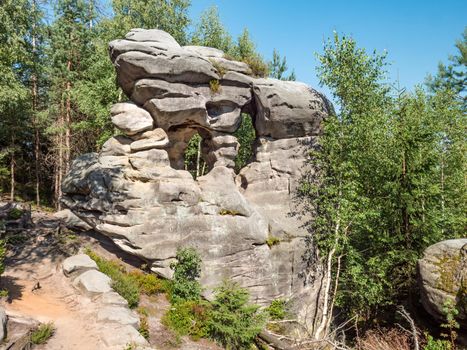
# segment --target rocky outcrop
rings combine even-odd
[[[111,138],[104,145],[100,154],[86,154],[75,159],[62,185],[64,205],[97,231],[111,238],[120,248],[145,260],[154,272],[171,278],[170,266],[178,247],[191,246],[199,250],[203,260],[201,279],[207,297],[227,277],[249,289],[254,302],[265,305],[277,298],[290,299],[304,318],[314,313],[314,286],[304,279],[303,253],[306,248],[303,239],[306,233],[301,221],[291,215],[296,210],[292,198],[305,167],[306,151],[320,133],[322,120],[330,113],[332,107],[324,96],[302,83],[252,77],[249,65],[227,59],[221,50],[194,46],[182,47],[168,34],[159,30],[134,29],[123,39],[110,42],[110,57],[116,68],[118,83],[131,101],[112,108],[112,122],[126,135]],[[243,113],[249,113],[253,120],[257,136],[252,161],[237,174],[233,170],[240,143],[233,134],[239,127]],[[183,156],[189,140],[197,132],[202,138],[202,156],[208,166],[208,173],[196,179],[185,169]]]
[[[434,318],[440,322],[446,322],[446,308],[455,308],[459,313],[456,317],[463,327],[467,327],[467,238],[447,240],[437,243],[427,248],[424,253],[423,258],[418,261],[421,296],[421,300],[424,307]]]

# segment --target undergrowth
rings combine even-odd
[[[168,291],[167,284],[169,283],[160,279],[156,276],[152,274],[148,274],[141,271],[132,271],[128,272],[120,262],[116,260],[105,259],[89,249],[87,249],[86,254],[90,256],[96,263],[100,271],[110,277],[112,281],[111,285],[113,289],[125,299],[126,299],[130,308],[134,308],[138,305],[141,294],[151,295]]]

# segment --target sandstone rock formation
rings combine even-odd
[[[321,121],[329,114],[332,107],[323,95],[302,83],[255,77],[246,63],[227,60],[221,50],[192,46],[182,47],[168,34],[159,30],[134,29],[122,39],[110,42],[110,57],[116,68],[118,83],[131,101],[117,104],[112,109],[112,121],[125,135],[114,137],[106,142],[100,154],[86,154],[75,159],[62,185],[64,195],[61,202],[97,231],[111,238],[120,248],[145,260],[154,272],[171,278],[170,266],[178,247],[193,246],[203,255],[202,281],[208,298],[213,288],[228,277],[249,289],[253,302],[266,305],[276,298],[292,299],[304,318],[314,312],[314,285],[304,282],[302,257],[305,247],[303,239],[306,233],[301,222],[290,215],[296,210],[292,198],[305,165],[306,150],[320,132]],[[253,120],[257,136],[253,160],[236,175],[232,168],[240,145],[233,133],[239,126],[243,113],[249,113]],[[202,156],[210,171],[196,180],[184,168],[184,152],[191,137],[198,132],[202,138]],[[278,244],[266,244],[273,238]]]
[[[457,318],[461,323],[461,327],[467,327],[467,238],[447,240],[437,243],[429,247],[425,250],[423,258],[418,261],[422,304],[427,312],[440,322],[446,322],[446,316],[445,309],[448,303],[459,312]]]

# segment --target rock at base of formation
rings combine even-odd
[[[421,300],[424,307],[438,322],[446,322],[446,313],[445,309],[454,307],[459,313],[456,318],[461,323],[461,327],[467,327],[467,238],[462,239],[453,239],[440,242],[429,247],[425,250],[423,258],[418,261],[421,293]]]
[[[332,107],[325,97],[303,83],[253,77],[247,64],[226,59],[220,50],[197,46],[182,47],[168,34],[162,31],[134,29],[123,39],[110,42],[110,55],[117,71],[118,83],[132,102],[118,103],[112,110],[112,121],[125,135],[113,137],[104,144],[101,153],[86,154],[75,159],[62,185],[64,195],[61,201],[76,215],[97,231],[109,237],[123,250],[144,259],[155,273],[171,278],[170,266],[179,247],[190,246],[198,250],[203,260],[201,280],[209,299],[213,289],[228,277],[248,289],[254,302],[265,306],[276,298],[290,299],[302,318],[314,314],[315,286],[304,279],[305,265],[302,258],[305,248],[303,223],[291,215],[298,210],[292,200],[306,164],[306,153],[321,131],[321,122],[331,111]],[[240,143],[234,135],[241,122],[242,113],[247,113],[252,117],[257,137],[252,161],[237,174],[233,170]],[[207,162],[208,174],[195,179],[184,168],[184,152],[192,136],[197,133],[202,137],[202,157]]]

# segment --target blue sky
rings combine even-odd
[[[289,67],[295,69],[297,79],[318,88],[315,67],[317,63],[313,52],[321,52],[324,39],[332,35],[334,31],[352,36],[360,46],[369,50],[388,51],[388,58],[392,66],[389,77],[396,80],[399,76],[400,85],[411,89],[415,84],[422,83],[427,74],[436,72],[438,62],[447,60],[448,55],[455,53],[455,41],[460,38],[467,23],[467,0],[424,0],[388,0],[382,1],[356,0],[352,1],[332,0],[192,0],[191,17],[195,20],[207,8],[213,5],[217,6],[223,23],[234,37],[238,36],[244,27],[248,28],[258,50],[265,58],[270,59],[274,48],[278,49],[281,54],[286,56]]]

